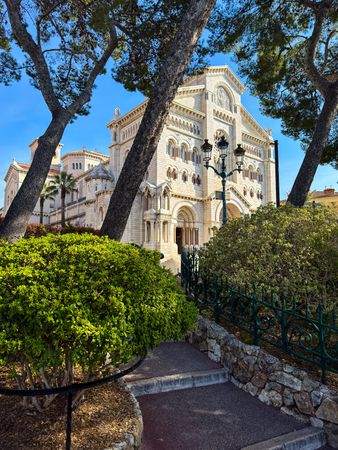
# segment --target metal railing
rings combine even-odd
[[[225,281],[221,281],[204,276],[200,273],[198,253],[186,250],[182,253],[181,266],[181,282],[188,296],[193,299],[199,308],[212,310],[215,322],[219,323],[224,320],[234,325],[251,336],[251,343],[256,346],[261,342],[265,342],[284,351],[289,354],[321,369],[323,383],[327,382],[327,370],[338,374],[338,331],[335,311],[328,312],[319,304],[315,309],[307,304],[301,305],[284,295],[268,294],[262,289],[258,289],[254,286],[248,286],[244,288],[236,287]]]
[[[73,410],[72,406],[73,398],[73,394],[80,391],[101,386],[108,383],[115,382],[124,376],[130,373],[140,366],[144,360],[146,355],[143,355],[131,366],[115,374],[99,379],[87,382],[79,383],[74,383],[67,386],[48,388],[50,389],[20,389],[6,388],[0,385],[0,395],[11,396],[26,397],[43,396],[59,394],[65,394],[67,403],[66,408],[66,437],[65,450],[71,450],[72,420],[72,414]]]

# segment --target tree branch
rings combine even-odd
[[[328,61],[329,51],[329,44],[331,39],[337,32],[336,30],[332,30],[329,34],[326,40],[326,41],[323,42],[325,46],[324,53],[324,60],[323,64],[322,69],[325,69],[326,66]]]
[[[84,89],[67,109],[70,114],[75,114],[90,100],[91,94],[96,77],[101,73],[105,66],[109,58],[117,46],[118,42],[115,26],[111,26],[109,31],[110,37],[109,42],[107,46],[100,59],[96,63],[89,75]]]
[[[318,45],[324,22],[328,11],[327,6],[324,6],[316,11],[315,17],[315,22],[312,34],[308,40],[308,43],[305,54],[304,65],[305,70],[309,78],[312,82],[315,88],[319,90],[325,99],[329,91],[330,83],[319,71],[315,63],[315,59]]]
[[[43,96],[48,107],[52,114],[54,114],[63,110],[54,91],[50,76],[49,70],[41,48],[37,45],[31,35],[27,30],[22,18],[19,10],[20,6],[20,0],[5,0],[10,21],[14,35],[19,44],[25,52],[29,55],[35,66],[37,72],[39,85]]]

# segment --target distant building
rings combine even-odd
[[[217,194],[221,189],[221,181],[213,171],[204,169],[201,146],[207,137],[213,145],[222,135],[230,142],[227,163],[228,168],[235,168],[233,150],[240,142],[246,151],[242,173],[235,173],[229,179],[227,185],[227,211],[229,219],[253,212],[260,206],[275,201],[275,164],[271,146],[273,139],[270,131],[260,126],[241,104],[241,96],[246,88],[227,66],[208,67],[203,74],[186,79],[183,86],[179,88],[169,113],[156,151],[134,202],[123,237],[123,241],[139,243],[147,248],[161,251],[168,260],[176,260],[184,245],[200,245],[208,241],[220,226],[222,219],[222,203]],[[147,105],[147,100],[123,116],[117,108],[108,126],[111,136],[110,155],[84,150],[67,153],[61,158],[63,169],[77,178],[78,193],[74,193],[67,198],[66,220],[74,224],[100,228],[108,207],[109,201],[127,155],[131,147]],[[24,166],[13,162],[6,176],[6,211],[27,170]],[[46,211],[46,223],[59,224],[61,219],[60,200],[51,203]],[[218,152],[214,147],[211,164],[218,167],[220,163]],[[52,170],[60,170],[60,159],[56,156]],[[22,176],[18,182],[19,172]]]
[[[326,188],[322,191],[312,191],[309,195],[309,199],[307,203],[308,204],[313,204],[314,206],[323,205],[333,207],[337,212],[338,214],[338,192],[336,192],[334,188]]]
[[[14,159],[10,165],[4,179],[6,184],[4,194],[4,199],[3,216],[5,216],[10,205],[18,191],[29,169],[30,164],[27,164],[18,162]],[[47,181],[48,183],[52,178],[52,177],[60,173],[61,168],[60,153],[61,155],[62,144],[59,144],[54,157],[48,174]],[[31,218],[30,223],[39,223],[40,219],[40,210],[39,203],[38,201]],[[44,223],[49,223],[49,214],[53,209],[55,205],[52,202],[45,205]],[[37,137],[29,146],[30,150],[30,163],[32,162],[38,143]]]

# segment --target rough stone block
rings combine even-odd
[[[282,392],[282,386],[279,384],[275,382],[268,382],[265,386],[265,390],[269,391],[273,390],[280,393]]]
[[[310,392],[316,389],[320,386],[320,383],[316,381],[313,380],[307,376],[305,376],[302,383],[302,389],[307,392]]]
[[[324,422],[322,420],[315,417],[311,417],[310,420],[311,425],[317,428],[323,428],[324,424]]]
[[[283,397],[283,401],[286,406],[292,406],[295,404],[294,399],[294,395],[292,391],[290,389],[286,388],[284,390]]]
[[[302,384],[300,380],[292,375],[281,371],[276,371],[278,372],[272,373],[269,377],[270,381],[275,381],[279,383],[296,391],[301,391]]]
[[[256,372],[253,377],[251,381],[253,385],[257,386],[259,388],[263,388],[265,385],[267,381],[267,375],[263,372]]]
[[[250,395],[255,396],[257,394],[258,390],[258,388],[251,383],[250,382],[245,385],[244,384],[243,390],[244,390],[250,394]]]
[[[312,394],[311,395],[312,403],[314,407],[318,407],[321,403],[322,399],[324,398],[324,394],[320,391],[314,391],[310,393]]]
[[[307,415],[314,415],[314,410],[309,393],[305,392],[301,391],[303,392],[298,392],[294,394],[294,399],[297,407],[300,412]]]
[[[331,424],[326,424],[325,427],[325,431],[327,435],[328,444],[332,447],[336,449],[338,449],[338,426],[335,424]]]
[[[338,403],[337,399],[334,400],[329,398],[325,398],[318,409],[316,413],[316,417],[333,423],[338,424]]]

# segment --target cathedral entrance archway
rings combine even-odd
[[[194,213],[189,207],[185,206],[179,209],[177,216],[177,223],[175,237],[175,241],[178,247],[178,253],[181,254],[182,252],[182,248],[187,245],[198,245],[199,236],[198,229],[195,224]]]
[[[227,219],[230,220],[238,218],[241,216],[241,213],[239,209],[236,205],[231,203],[227,203],[227,208],[226,206],[227,214]],[[222,225],[223,217],[223,208],[221,208],[219,215],[219,220],[220,226]]]

